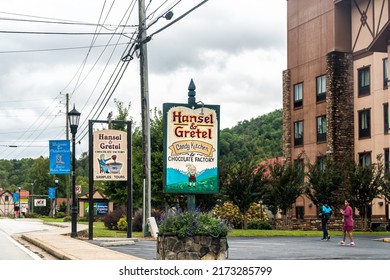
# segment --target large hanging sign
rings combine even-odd
[[[164,137],[164,191],[171,193],[181,193],[192,194],[199,193],[208,194],[217,193],[219,190],[219,172],[218,168],[219,146],[219,128],[220,124],[219,115],[219,105],[197,105],[166,103],[163,107]]]
[[[108,129],[108,130],[95,131],[93,134],[93,154],[94,158],[93,165],[94,175],[93,179],[96,181],[127,181],[127,159],[128,155],[127,142],[127,133],[122,131]]]
[[[70,162],[70,141],[68,140],[49,140],[50,168],[50,174],[69,174],[71,173]]]

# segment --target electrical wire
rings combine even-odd
[[[92,47],[90,46],[79,46],[81,47],[77,47],[57,48],[44,49],[26,50],[22,50],[4,51],[0,51],[0,54],[4,54],[21,53],[25,53],[44,52],[60,51],[77,50],[84,49],[88,48],[88,49]],[[113,46],[124,45],[128,45],[128,43],[116,43],[118,44],[99,45],[94,45],[92,48],[100,48],[104,47],[104,48]]]
[[[89,48],[89,52],[95,45],[96,39],[99,35],[110,34],[110,41],[112,40],[113,36],[129,34],[128,38],[130,38],[129,42],[120,60],[97,100],[88,114],[84,114],[81,116],[88,116],[81,124],[79,127],[80,131],[78,137],[78,143],[88,134],[88,127],[86,124],[90,116],[93,115],[93,118],[98,118],[106,107],[109,101],[112,97],[133,57],[136,50],[137,44],[139,44],[139,33],[135,32],[131,33],[123,32],[117,32],[118,28],[126,28],[130,26],[126,23],[117,25],[113,32],[107,33],[103,33],[100,31],[108,25],[99,21],[99,24],[94,24],[96,27],[95,33],[88,33],[93,35],[93,39]],[[206,0],[187,12],[177,19],[156,31],[149,36],[150,38],[155,35],[164,30],[184,17],[201,5],[208,1]],[[41,122],[35,130],[40,132],[31,143],[38,139],[43,132],[57,118],[51,118],[52,122],[49,122],[42,130],[43,124]],[[89,74],[87,74],[83,80],[80,79],[82,70],[80,73],[78,81],[72,92],[72,97]],[[101,80],[103,73],[102,72],[91,94],[83,108],[85,108],[93,96],[93,94]],[[161,5],[149,15],[147,19],[152,19],[156,16],[157,12],[162,10],[164,5]],[[108,46],[114,46],[114,49],[120,45],[119,40],[122,36],[119,36],[116,44],[108,44],[104,46],[104,52]],[[23,145],[26,143],[33,137],[32,133],[19,145]],[[33,124],[23,134],[19,139],[22,139],[32,128]],[[104,70],[105,71],[110,60],[112,60],[113,50]],[[176,0],[172,5],[176,6],[182,0]],[[64,130],[61,130],[58,135],[64,134]],[[73,78],[66,87],[67,88],[72,82]],[[42,117],[47,110],[39,116]],[[92,67],[88,73],[92,72],[93,67]],[[172,6],[166,10],[171,10]],[[132,13],[130,13],[128,19],[129,19]],[[166,4],[168,0],[163,3]],[[100,54],[99,59],[102,58]],[[96,65],[97,61],[93,64]],[[54,35],[57,32],[53,32]]]
[[[95,103],[95,104],[88,114],[84,122],[82,122],[80,126],[82,127],[86,122],[87,118],[88,120],[89,118],[96,107],[99,101],[103,95],[104,93],[104,89]],[[135,5],[135,1],[134,1],[132,6],[129,6],[129,8],[125,14],[129,11],[130,11],[127,21],[128,21],[133,11]],[[109,62],[109,60],[106,64],[106,66],[103,70],[99,79],[99,81],[100,81],[103,74]],[[105,99],[107,99],[108,93],[104,96],[104,97],[101,102],[101,104],[104,102]],[[97,82],[96,85],[92,92],[90,96],[91,98],[91,96],[95,90],[98,84]],[[86,104],[83,108],[85,107],[90,99],[90,97],[86,103]],[[96,113],[98,109],[97,109],[94,115],[94,117],[96,117]],[[112,74],[110,80],[113,76],[115,74]],[[108,83],[107,83],[105,88],[107,88]],[[86,126],[85,126],[84,130],[88,127]],[[117,69],[119,64],[118,64],[116,68]],[[114,72],[115,73],[116,70],[114,70]],[[132,41],[131,39],[130,41]],[[99,107],[100,108],[101,105]],[[123,21],[123,18],[122,19]],[[134,34],[133,35],[134,37]],[[112,53],[113,55],[113,52]],[[80,136],[80,133],[79,134]]]

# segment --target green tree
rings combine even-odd
[[[361,217],[363,217],[364,224],[364,228],[367,229],[367,221],[368,207],[370,207],[373,199],[379,197],[383,183],[383,172],[384,170],[381,155],[377,156],[377,161],[378,162],[364,166],[362,166],[358,163],[352,163],[349,172],[349,190],[348,190],[353,202],[353,204],[359,211]]]
[[[222,193],[227,199],[232,201],[238,207],[243,218],[243,228],[247,230],[247,216],[250,206],[253,202],[257,202],[261,199],[265,192],[266,183],[264,169],[265,171],[264,165],[258,165],[256,160],[249,158],[238,161],[237,163],[221,164],[220,170],[222,189]]]
[[[389,204],[390,202],[390,172],[386,172],[384,175],[384,178],[383,183],[381,189],[381,194],[385,199],[386,204]]]
[[[291,208],[293,204],[299,196],[303,193],[304,189],[304,172],[302,166],[298,161],[292,164],[284,164],[277,162],[268,165],[269,174],[269,178],[268,193],[267,195],[275,199],[274,205],[266,205],[273,207],[277,206],[282,212],[284,219],[284,225],[288,224],[286,218],[287,216],[287,211]]]
[[[307,182],[305,186],[305,193],[317,207],[325,201],[332,207],[338,208],[341,206],[340,201],[338,194],[340,189],[340,187],[343,183],[343,176],[340,172],[339,167],[331,159],[325,158],[318,159],[313,163],[307,163],[308,172],[306,172]]]
[[[49,158],[40,157],[36,159],[35,159],[30,171],[30,177],[32,181],[30,182],[34,182],[34,194],[39,195],[47,195],[48,193],[48,188],[54,185],[55,176],[49,174]]]
[[[280,156],[282,153],[282,110],[279,109],[272,112],[247,121],[247,120],[240,122],[232,128],[227,128],[220,131],[220,157],[221,161],[231,163],[241,160],[243,158],[247,158],[253,155],[257,155],[261,161],[270,158]]]

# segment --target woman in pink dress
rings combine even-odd
[[[355,246],[355,244],[353,240],[352,234],[354,222],[353,217],[353,211],[351,206],[350,205],[348,200],[345,200],[344,205],[345,203],[345,209],[340,211],[343,216],[343,220],[344,220],[342,231],[343,231],[343,236],[342,241],[339,242],[339,245],[345,245],[346,234],[347,232],[350,240],[350,244],[349,242],[348,246]]]

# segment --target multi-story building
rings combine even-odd
[[[331,155],[335,161],[339,161],[350,158],[363,165],[375,162],[377,154],[382,154],[385,161],[385,167],[389,169],[390,147],[389,116],[390,88],[388,90],[388,59],[390,51],[390,0],[287,0],[287,37],[287,69],[283,73],[283,111],[284,115],[283,132],[283,142],[284,156],[288,162],[292,162],[304,155],[304,159],[313,163],[318,159]],[[298,218],[315,217],[318,212],[307,197],[302,196],[297,201],[291,215]],[[384,199],[374,199],[371,211],[372,217],[389,218],[389,207]]]

